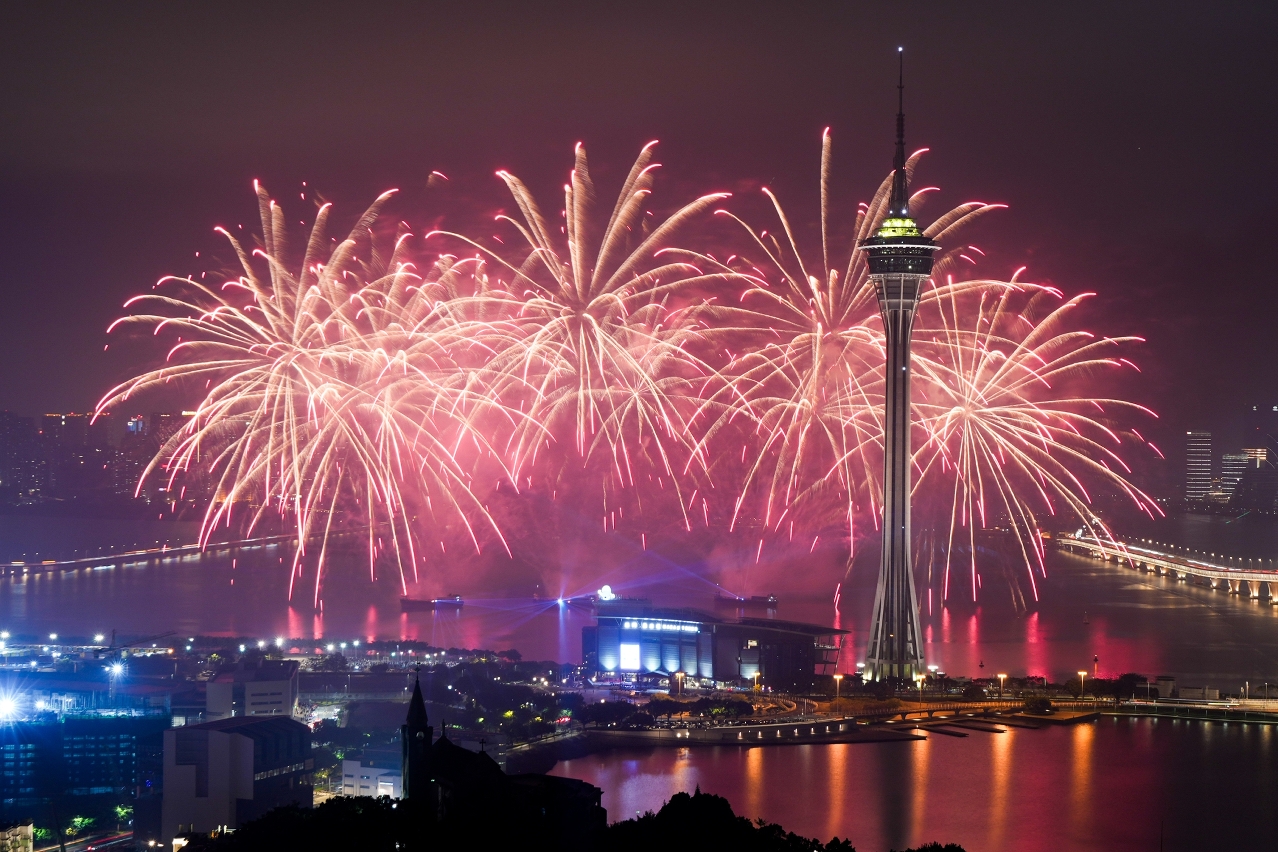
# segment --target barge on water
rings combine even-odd
[[[456,594],[440,598],[430,599],[417,599],[404,597],[400,598],[401,612],[453,610],[461,609],[464,605],[464,601],[461,595]]]

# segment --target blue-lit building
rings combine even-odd
[[[112,801],[122,801],[133,797],[149,784],[159,779],[162,733],[168,726],[169,718],[158,716],[110,717],[69,718],[36,722],[14,722],[0,725],[0,804],[9,815],[26,813],[49,796],[101,796]]]
[[[610,606],[597,614],[596,625],[583,628],[583,656],[588,676],[598,680],[634,681],[666,678],[679,673],[691,681],[719,685],[759,684],[778,690],[809,690],[821,675],[833,675],[845,631],[829,627],[763,618],[745,618],[731,622],[697,610],[652,608],[647,606]]]

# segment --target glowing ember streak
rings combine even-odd
[[[431,236],[462,241],[469,258],[443,254],[422,263],[405,225],[390,240],[373,236],[389,192],[378,199],[339,243],[325,235],[331,207],[320,207],[298,264],[290,266],[283,210],[258,186],[262,244],[254,251],[223,229],[239,263],[218,287],[193,278],[166,278],[150,293],[130,299],[112,329],[142,327],[171,344],[164,364],[110,390],[98,409],[172,384],[200,397],[193,416],[163,447],[144,474],[208,486],[203,541],[235,515],[249,532],[273,512],[295,526],[299,540],[292,580],[312,567],[317,605],[333,538],[352,531],[366,538],[369,571],[382,559],[394,560],[404,589],[437,540],[445,555],[444,527],[456,523],[478,550],[486,537],[505,542],[475,483],[503,496],[536,487],[557,502],[560,488],[576,485],[603,498],[602,532],[615,535],[628,514],[616,491],[630,491],[640,519],[646,500],[677,500],[681,528],[691,532],[695,500],[708,529],[712,496],[732,491],[728,529],[758,511],[756,563],[768,534],[807,525],[811,552],[831,524],[853,536],[856,510],[878,523],[884,351],[878,307],[859,243],[881,226],[892,177],[857,211],[852,235],[836,246],[830,225],[830,136],[823,137],[820,179],[820,253],[803,254],[780,200],[764,189],[780,224],[776,233],[754,230],[732,213],[757,260],[676,246],[673,238],[728,196],[706,194],[659,221],[648,209],[655,168],[652,143],[641,151],[607,217],[598,215],[585,150],[577,146],[560,227],[552,227],[521,180],[501,171],[520,217],[497,217],[518,236],[493,237],[496,249],[454,232]],[[1120,490],[1147,513],[1159,510],[1131,483],[1119,451],[1125,440],[1158,450],[1122,421],[1149,412],[1128,401],[1086,395],[1096,371],[1136,368],[1125,350],[1140,338],[1101,338],[1070,325],[1080,298],[1017,280],[959,279],[985,252],[960,244],[938,257],[914,329],[915,497],[947,518],[945,593],[956,543],[967,540],[973,596],[981,586],[974,557],[976,528],[1005,525],[1011,530],[1037,596],[1034,574],[1044,572],[1039,518],[1066,510],[1099,535],[1109,534],[1090,509],[1089,482]],[[970,202],[942,214],[924,233],[939,242],[998,205]],[[646,530],[625,533],[647,549]],[[916,207],[932,194],[931,186],[911,198]]]
[[[320,207],[298,272],[287,270],[284,215],[259,186],[263,247],[251,252],[222,228],[240,262],[240,271],[216,289],[192,279],[165,278],[153,292],[128,301],[139,311],[116,322],[112,327],[147,326],[181,335],[163,365],[114,388],[100,401],[98,409],[173,381],[205,388],[191,420],[166,442],[142,478],[164,471],[170,486],[179,475],[207,483],[213,497],[205,514],[202,540],[241,512],[249,532],[270,513],[291,517],[300,538],[291,576],[300,578],[309,546],[317,541],[314,596],[318,603],[331,538],[353,520],[366,532],[370,567],[382,551],[394,556],[405,588],[408,563],[416,573],[414,515],[452,514],[460,517],[473,535],[472,517],[496,527],[470,489],[467,453],[490,451],[482,419],[502,415],[490,395],[471,388],[465,358],[477,347],[465,318],[453,310],[449,294],[474,277],[474,265],[441,260],[424,280],[404,257],[407,233],[380,260],[369,233],[390,193],[382,195],[359,219],[347,238],[327,250],[326,225],[331,207]],[[385,529],[390,547],[380,548],[374,534]]]
[[[915,345],[916,369],[921,381],[914,408],[926,437],[915,450],[915,465],[922,473],[915,487],[916,494],[951,493],[944,585],[946,598],[950,588],[951,556],[957,539],[967,539],[971,594],[975,600],[979,586],[975,558],[977,529],[995,526],[1010,528],[1026,566],[1032,595],[1038,599],[1035,571],[1045,577],[1043,540],[1039,534],[1040,518],[1066,512],[1077,517],[1095,535],[1110,535],[1091,507],[1087,481],[1116,488],[1147,514],[1162,513],[1153,500],[1126,480],[1130,470],[1118,453],[1122,443],[1119,414],[1151,415],[1149,410],[1128,401],[1091,397],[1085,391],[1094,372],[1122,368],[1121,350],[1136,338],[1101,338],[1071,327],[1070,320],[1084,295],[1066,301],[1057,290],[1014,280],[1007,283],[987,282],[978,290],[939,287],[933,294]],[[1135,430],[1128,429],[1133,444],[1147,444]]]

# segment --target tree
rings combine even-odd
[[[584,723],[593,723],[598,727],[604,725],[619,723],[635,714],[636,706],[624,701],[602,701],[597,703],[585,704],[576,712],[575,717]]]
[[[1138,694],[1144,697],[1147,693],[1149,678],[1139,673],[1126,673],[1117,678],[1115,693],[1118,698],[1130,698]]]
[[[349,662],[343,654],[339,653],[333,653],[324,657],[316,663],[314,667],[316,671],[335,672],[341,672],[346,671],[349,667]]]
[[[95,822],[95,818],[83,816],[73,816],[68,827],[64,830],[68,837],[75,837],[92,827]]]
[[[698,788],[694,794],[677,793],[655,814],[650,812],[640,817],[610,825],[602,847],[612,852],[645,852],[668,845],[671,838],[678,838],[680,843],[691,848],[730,849],[746,852],[855,852],[849,841],[833,838],[827,843],[802,837],[786,831],[780,826],[760,820],[756,822],[735,814],[727,800],[721,797],[702,793]]]
[[[654,696],[645,707],[648,713],[654,716],[663,716],[670,717],[675,714],[684,712],[688,710],[688,704],[663,696]]]
[[[432,819],[415,800],[395,802],[388,798],[338,797],[327,800],[314,808],[280,807],[232,832],[215,839],[208,848],[216,852],[264,852],[282,849],[300,849],[320,851],[357,849],[363,852],[427,852],[438,849],[517,849],[521,852],[562,852],[566,848],[554,825],[521,824],[518,820],[491,818],[430,825]],[[668,847],[672,839],[689,848],[730,849],[736,852],[855,852],[850,842],[836,837],[826,842],[799,836],[777,825],[736,815],[726,799],[699,791],[692,794],[676,793],[658,812],[600,827],[598,833],[578,838],[571,848],[579,851],[647,852]],[[932,843],[902,852],[964,852],[959,846]]]
[[[1029,713],[1044,715],[1052,712],[1052,704],[1049,698],[1042,696],[1034,696],[1026,699],[1024,703],[1025,711]]]

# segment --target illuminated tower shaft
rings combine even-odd
[[[875,681],[891,677],[909,679],[923,672],[922,644],[912,567],[910,513],[911,469],[910,350],[912,327],[921,287],[931,273],[936,244],[921,232],[910,214],[904,138],[903,77],[898,87],[901,103],[897,120],[897,141],[892,191],[886,215],[876,235],[862,242],[871,279],[875,285],[885,332],[886,366],[884,437],[883,549],[866,660],[867,676]]]

